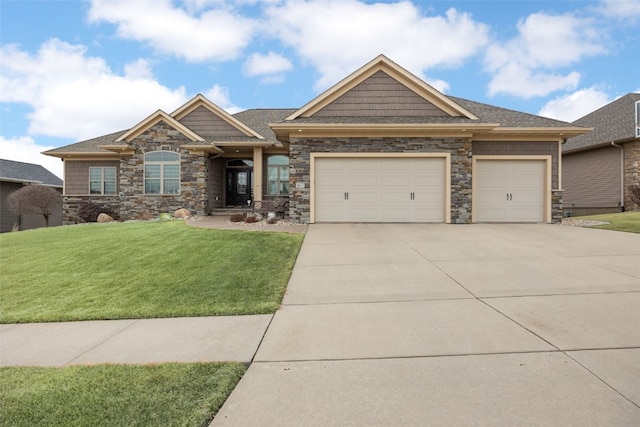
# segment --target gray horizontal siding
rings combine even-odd
[[[565,208],[577,207],[582,208],[618,207],[621,199],[621,149],[614,147],[605,147],[605,148],[563,156],[563,186],[565,191],[563,196]]]
[[[389,116],[412,117],[448,117],[448,114],[415,93],[382,71],[374,74],[314,114],[314,117],[380,117]]]

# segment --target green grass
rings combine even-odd
[[[588,220],[605,221],[610,223],[608,224],[595,226],[591,227],[594,228],[635,233],[640,233],[640,212],[636,211],[634,212],[630,212],[587,216],[571,218],[574,219]]]
[[[275,312],[279,306],[303,238],[300,234],[216,230],[191,227],[180,221],[159,221],[126,223],[91,224],[40,229],[0,235],[0,323],[193,316],[256,314]]]
[[[0,425],[12,426],[207,426],[247,369],[239,363],[202,363],[198,364],[168,364],[137,366],[133,365],[112,365],[78,366],[62,368],[0,368]]]

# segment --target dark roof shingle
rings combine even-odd
[[[37,183],[48,186],[61,187],[63,186],[63,181],[47,169],[40,165],[29,163],[0,159],[0,181],[5,180],[16,182],[28,182]]]
[[[586,127],[593,127],[594,130],[586,134],[569,139],[563,147],[563,152],[582,150],[612,142],[617,142],[634,139],[635,135],[635,103],[640,100],[640,93],[630,93],[573,122],[574,125]]]

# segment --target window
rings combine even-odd
[[[106,195],[111,194],[116,194],[116,167],[89,167],[89,180],[90,194]]]
[[[168,151],[156,151],[144,154],[144,168],[145,190],[145,194],[178,194],[180,185],[180,158],[179,154]]]
[[[272,156],[268,158],[268,171],[267,194],[270,195],[289,195],[289,160],[288,156],[278,155],[276,156]]]

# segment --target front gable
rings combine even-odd
[[[179,122],[200,135],[205,138],[228,137],[245,137],[247,135],[221,118],[213,112],[201,105],[180,119]]]
[[[379,70],[344,93],[313,114],[314,117],[381,117],[385,116],[406,117],[450,117],[448,113],[423,96],[403,84],[382,70]]]
[[[472,120],[479,119],[475,115],[383,55],[379,56],[289,116],[285,120],[292,120],[299,118],[336,116],[336,113],[353,117],[384,116],[407,116],[434,117],[460,117]],[[426,108],[425,112],[420,110]]]
[[[246,137],[251,138],[264,139],[264,137],[248,126],[235,118],[200,94],[193,98],[175,111],[170,115],[175,119],[200,135],[206,137]]]
[[[119,142],[127,144],[159,123],[162,122],[181,133],[192,142],[205,142],[203,138],[163,111],[158,109],[157,111],[117,138],[115,143]],[[116,145],[103,146],[108,149],[116,148]]]

